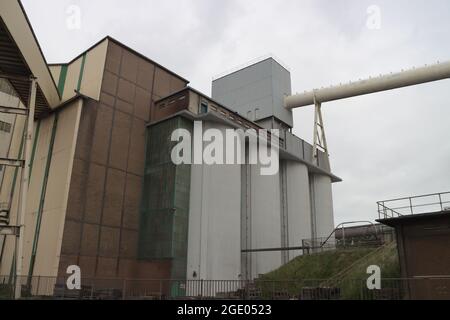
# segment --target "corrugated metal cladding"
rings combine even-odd
[[[441,212],[420,214],[414,215],[407,215],[396,218],[380,220],[377,221],[395,228],[402,276],[405,279],[419,279],[415,281],[411,280],[407,281],[405,288],[411,300],[446,300],[450,299],[449,281],[450,271],[450,252],[449,248],[450,240],[450,214],[446,211]]]
[[[14,41],[11,37],[2,19],[0,17],[0,73],[22,77],[29,77],[32,73],[24,61],[21,53]],[[16,79],[9,79],[11,84],[24,104],[28,106],[28,102],[30,91],[30,82],[26,80]],[[38,85],[36,97],[36,118],[50,111],[48,104],[41,90]]]
[[[140,229],[139,250],[139,259],[172,259],[172,279],[184,279],[186,274],[189,206],[191,165],[175,165],[171,159],[171,151],[177,142],[171,142],[171,135],[174,130],[180,128],[186,129],[191,132],[193,127],[192,122],[182,117],[176,117],[148,128],[147,143],[147,148]]]
[[[110,41],[108,45],[105,68],[99,102],[90,100],[83,106],[80,122],[70,188],[59,270],[59,274],[65,274],[67,265],[78,264],[83,271],[83,277],[104,277],[151,278],[170,278],[170,268],[167,261],[143,261],[138,259],[139,212],[144,174],[146,125],[151,119],[152,104],[162,96],[180,90],[186,83],[158,67],[153,63],[132,52],[126,47]]]

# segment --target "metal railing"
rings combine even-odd
[[[377,201],[379,219],[386,219],[410,215],[437,212],[450,211],[450,192],[443,192],[441,193],[429,194],[395,199],[382,201]]]
[[[345,279],[331,286],[327,280],[289,280],[283,281],[261,280],[146,280],[120,279],[82,279],[80,290],[69,290],[64,278],[44,277],[33,277],[29,282],[26,276],[20,280],[21,294],[22,299],[53,299],[76,300],[158,300],[162,299],[171,300],[303,300],[385,300],[420,299],[450,299],[450,276],[435,278],[396,279],[381,279],[381,290],[368,290],[366,279]],[[9,277],[0,277],[0,299],[14,299],[14,280]]]
[[[303,239],[302,241],[303,253],[305,254],[323,252],[342,249],[369,248],[374,248],[382,246],[393,241],[394,241],[394,237],[393,230],[383,230],[383,232],[377,235],[357,236],[347,236],[346,238],[340,237],[325,238],[325,237],[309,239]]]

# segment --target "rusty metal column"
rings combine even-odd
[[[24,141],[24,164],[21,173],[21,180],[19,194],[19,204],[17,216],[17,221],[19,229],[19,235],[16,244],[16,268],[15,291],[15,299],[21,299],[21,279],[23,267],[23,251],[25,231],[25,218],[27,206],[27,201],[30,159],[31,153],[34,122],[35,105],[36,101],[37,81],[33,76],[31,79],[30,92],[28,111],[27,128]]]

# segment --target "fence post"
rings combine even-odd
[[[126,278],[123,279],[122,292],[122,300],[125,300],[126,298]]]
[[[36,295],[39,296],[39,291],[40,287],[39,289],[40,285],[40,280],[41,276],[38,276],[36,290]],[[31,292],[31,289],[30,290]]]
[[[203,279],[201,279],[200,282],[201,288],[200,293],[200,297],[203,298]]]
[[[94,296],[94,283],[92,278],[91,281],[91,298],[90,296],[91,300],[93,300]]]

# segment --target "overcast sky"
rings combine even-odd
[[[439,61],[450,60],[450,0],[385,1],[345,0],[337,1],[242,0],[226,1],[202,0],[153,1],[145,0],[23,0],[24,6],[48,62],[66,62],[105,36],[110,35],[191,81],[191,86],[210,95],[212,77],[263,55],[273,54],[291,69],[293,91],[298,92]],[[334,194],[335,222],[373,219],[377,218],[376,201],[410,195],[450,191],[450,80],[323,104],[323,110],[333,172],[344,180],[333,186]],[[309,108],[294,111],[295,134],[308,141],[312,141],[313,109]],[[73,28],[73,9],[72,4],[80,8],[80,28]],[[367,10],[374,4],[375,11]],[[377,9],[381,19],[377,20]]]

